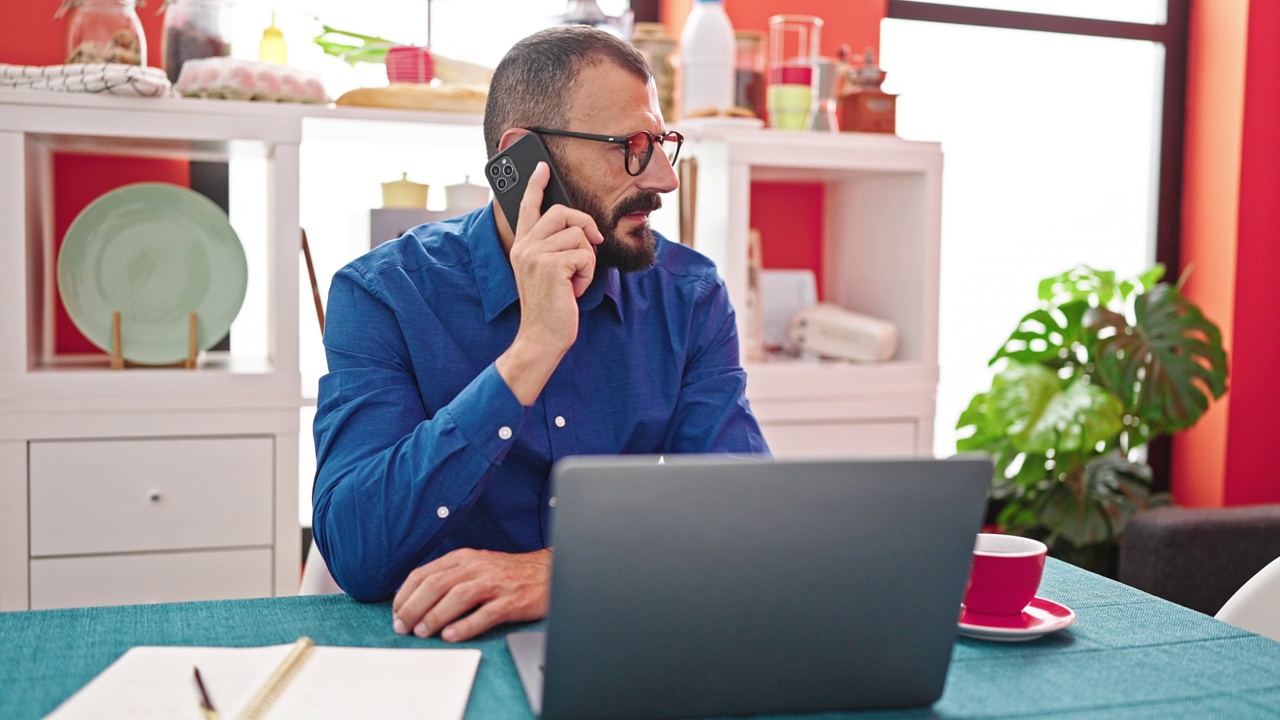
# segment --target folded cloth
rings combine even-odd
[[[0,89],[10,89],[78,93],[105,93],[115,95],[153,97],[171,97],[176,96],[163,69],[116,63],[93,63],[44,66],[24,66],[0,64]]]

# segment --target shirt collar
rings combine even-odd
[[[492,202],[477,212],[468,236],[475,277],[485,315],[486,322],[490,322],[518,300],[518,291],[510,262],[503,250],[497,227]],[[577,301],[581,311],[593,310],[606,297],[611,299],[618,320],[622,321],[620,274],[616,268],[609,268],[605,273],[598,273],[587,290]]]

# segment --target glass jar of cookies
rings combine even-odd
[[[56,18],[68,13],[66,36],[66,64],[117,63],[146,66],[146,39],[136,9],[136,0],[64,0]]]

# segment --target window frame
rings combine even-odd
[[[1164,24],[1149,24],[958,6],[911,0],[888,0],[886,18],[1133,40],[1161,43],[1165,50],[1164,63],[1156,218],[1155,260],[1165,265],[1171,275],[1181,271],[1181,219],[1188,43],[1191,0],[1168,0]],[[1171,437],[1162,437],[1148,445],[1148,463],[1153,471],[1153,490],[1166,492],[1170,487]]]

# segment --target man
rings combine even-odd
[[[647,217],[678,184],[671,162],[682,138],[666,132],[647,65],[634,49],[606,33],[580,26],[539,32],[515,45],[495,71],[484,121],[485,145],[492,156],[537,127],[577,210],[558,205],[538,213],[550,172],[544,162],[533,172],[514,229],[496,203],[457,219],[419,227],[355,261],[334,276],[325,339],[330,373],[321,380],[316,420],[315,539],[340,586],[362,602],[394,597],[392,626],[398,632],[462,641],[503,622],[538,620],[547,610],[549,574],[548,519],[555,502],[547,482],[552,463],[560,457],[585,454],[717,452],[759,454],[769,452],[746,400],[733,311],[712,263],[693,251],[656,237]]]

